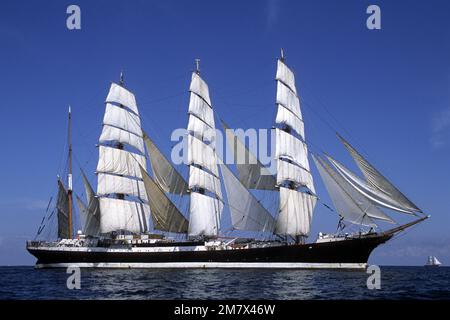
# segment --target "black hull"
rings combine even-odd
[[[260,265],[281,264],[297,264],[300,268],[302,263],[306,265],[321,265],[325,268],[334,264],[353,265],[365,265],[372,251],[379,245],[389,240],[393,236],[388,234],[375,234],[361,237],[336,241],[319,243],[280,245],[276,246],[244,249],[195,251],[185,247],[183,251],[161,252],[139,252],[130,250],[121,252],[104,249],[104,251],[88,250],[83,251],[73,250],[51,250],[40,247],[27,247],[28,251],[38,259],[36,265],[40,267],[54,267],[75,264],[93,267],[97,266],[104,267],[119,265],[128,267],[139,266],[156,267],[164,265],[169,266],[179,264],[186,266],[205,266],[211,264],[217,267],[237,264],[241,266],[256,264]]]

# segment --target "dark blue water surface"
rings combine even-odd
[[[431,269],[420,267],[381,267],[381,290],[368,290],[366,283],[368,274],[363,271],[286,270],[254,270],[188,269],[136,269],[130,270],[108,269],[81,269],[81,290],[68,290],[66,284],[68,275],[65,269],[54,269],[38,270],[31,267],[0,267],[0,299],[278,299],[282,300],[289,299],[450,299],[450,268],[446,267]]]

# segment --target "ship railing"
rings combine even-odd
[[[58,242],[40,241],[32,240],[34,241],[27,241],[27,247],[56,247],[58,244]]]

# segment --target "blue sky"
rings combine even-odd
[[[0,67],[2,156],[0,162],[0,265],[32,264],[35,260],[25,252],[25,240],[34,237],[49,198],[56,190],[56,175],[61,171],[66,135],[67,104],[72,104],[74,121],[74,153],[92,179],[97,157],[95,146],[100,131],[105,99],[110,81],[117,81],[121,68],[125,71],[126,85],[136,93],[144,128],[168,155],[171,145],[169,138],[173,129],[186,126],[189,78],[196,58],[201,58],[202,75],[209,84],[215,111],[233,127],[263,128],[272,127],[275,113],[275,68],[280,46],[285,48],[287,62],[295,71],[305,120],[307,140],[314,146],[318,146],[354,168],[350,158],[336,139],[330,126],[342,133],[423,210],[432,215],[431,219],[374,252],[370,262],[384,264],[423,264],[428,254],[436,254],[445,265],[450,263],[449,207],[450,191],[450,19],[450,4],[445,1],[227,1],[2,1],[0,13]],[[337,219],[319,204],[315,212],[312,231],[334,231]],[[70,31],[66,28],[66,9],[71,3],[81,6],[82,30]],[[366,29],[366,7],[375,3],[381,7],[382,30]],[[329,203],[323,185],[316,173],[318,193]]]

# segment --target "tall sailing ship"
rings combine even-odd
[[[441,266],[441,262],[434,256],[428,256],[427,263],[426,262],[425,267],[437,267]]]
[[[198,64],[191,77],[186,137],[188,174],[187,180],[143,130],[135,96],[124,84],[122,75],[120,83],[112,83],[106,99],[102,130],[98,144],[97,191],[92,187],[85,173],[81,171],[86,197],[85,201],[73,192],[72,181],[71,113],[69,109],[69,170],[67,181],[58,178],[58,192],[55,209],[57,220],[58,239],[54,241],[35,240],[27,242],[27,250],[37,258],[36,267],[66,267],[73,264],[82,267],[165,268],[365,268],[370,254],[374,249],[402,231],[428,218],[422,211],[405,196],[339,134],[339,139],[355,161],[363,176],[358,175],[329,155],[312,154],[309,150],[293,71],[287,66],[283,52],[277,61],[276,84],[275,152],[276,170],[275,174],[262,164],[239,137],[222,121],[227,142],[234,155],[234,170],[220,158],[216,149],[217,134],[213,107],[208,86],[201,76]],[[310,168],[309,155],[313,159],[339,217],[338,231],[329,234],[321,233],[313,241],[309,241],[313,213],[318,200]],[[383,209],[410,215],[413,221],[381,232],[378,227],[379,222],[396,223]],[[278,208],[273,213],[259,200],[255,193],[277,193]],[[222,225],[224,208],[228,208],[233,230],[243,234],[229,237]],[[73,195],[77,204],[82,230],[73,235]],[[175,203],[178,198],[189,199],[188,216]],[[346,232],[345,226],[357,226],[359,231],[352,233]],[[48,219],[44,218],[37,234],[41,234]],[[249,238],[249,234],[258,234],[263,236]]]

